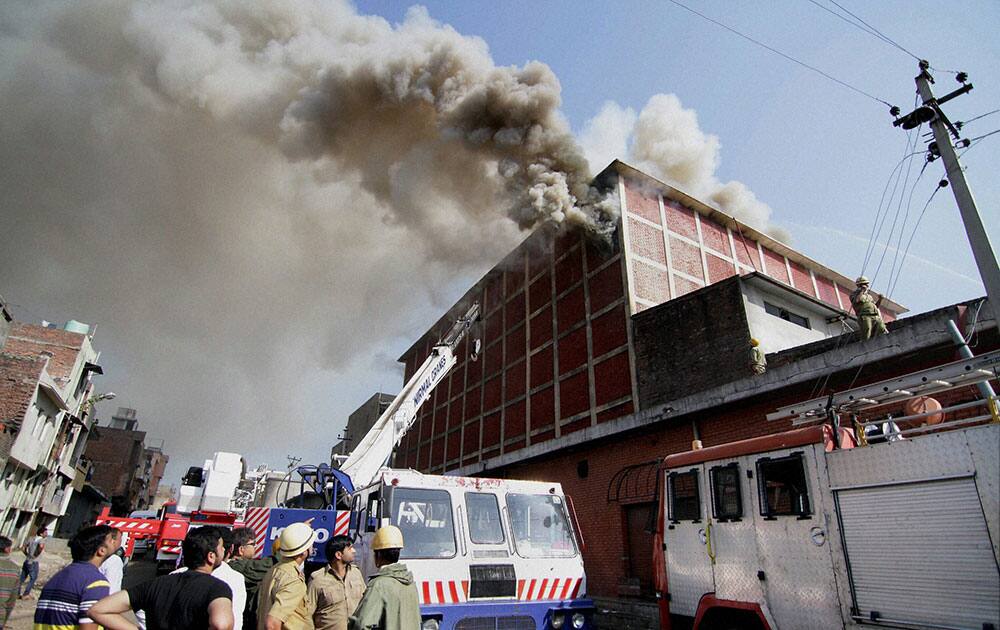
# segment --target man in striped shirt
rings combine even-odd
[[[70,630],[78,628],[86,630],[97,630],[98,626],[88,615],[90,607],[109,593],[109,582],[99,570],[100,565],[119,547],[121,534],[117,529],[103,525],[82,528],[69,543],[73,562],[59,571],[47,582],[40,595],[34,617],[34,630]]]

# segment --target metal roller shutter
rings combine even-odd
[[[972,628],[980,630],[990,624],[1000,628],[1000,573],[990,540],[974,478],[966,478],[841,490],[837,494],[845,548],[849,563],[857,613],[867,621],[874,614],[886,622],[899,621],[927,627]]]

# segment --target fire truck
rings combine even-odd
[[[904,628],[915,629],[1000,629],[1000,419],[989,381],[997,379],[1000,351],[996,351],[783,408],[767,416],[772,420],[793,420],[791,431],[670,455],[664,459],[656,545],[662,627],[777,629]],[[942,407],[933,396],[959,402]]]
[[[244,524],[254,530],[258,557],[267,556],[284,526],[312,518],[311,524],[318,534],[311,560],[325,562],[324,543],[331,535],[344,534],[354,537],[360,567],[367,578],[376,573],[369,544],[377,528],[391,524],[402,529],[405,544],[400,557],[414,575],[421,604],[422,630],[466,630],[482,628],[518,630],[592,628],[593,604],[586,596],[586,578],[582,558],[583,542],[571,502],[558,483],[432,475],[387,467],[393,451],[414,422],[418,410],[457,362],[455,350],[479,319],[479,304],[473,304],[437,345],[338,470],[326,465],[299,467],[300,481],[308,491],[280,508],[247,508]],[[471,340],[473,361],[478,353],[479,340]],[[320,509],[307,509],[293,506],[311,505]]]
[[[178,502],[168,501],[159,510],[156,518],[113,517],[106,506],[95,522],[118,528],[123,533],[123,546],[127,557],[131,558],[137,540],[144,539],[155,545],[158,570],[165,572],[174,569],[181,552],[181,544],[190,528],[207,525],[232,527],[240,524],[238,512],[234,509],[233,500],[236,488],[243,474],[244,461],[237,453],[218,452],[201,467],[191,467],[183,478]]]

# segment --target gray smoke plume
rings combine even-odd
[[[244,453],[251,462],[293,454],[324,460],[346,415],[375,390],[394,391],[402,384],[395,359],[457,295],[518,243],[525,228],[574,224],[600,233],[613,223],[615,208],[588,187],[587,165],[560,112],[559,82],[544,64],[497,68],[482,40],[461,35],[415,8],[399,26],[358,14],[347,2],[331,0],[182,1],[96,0],[76,3],[5,2],[0,7],[0,288],[20,320],[80,320],[99,324],[95,345],[104,352],[102,390],[117,390],[121,404],[138,408],[142,426],[174,453],[170,475],[222,449]]]
[[[721,183],[716,176],[719,163],[720,144],[718,137],[701,131],[695,111],[683,107],[676,95],[658,94],[651,97],[638,116],[631,108],[624,108],[613,102],[606,103],[598,114],[588,122],[581,134],[581,142],[591,164],[604,164],[615,157],[624,156],[638,168],[698,198],[712,202],[737,219],[763,230],[782,241],[790,243],[790,236],[784,229],[770,223],[771,208],[761,201],[743,183],[736,181]]]

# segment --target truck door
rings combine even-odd
[[[459,507],[459,514],[464,513],[471,555],[469,593],[469,599],[504,598],[514,599],[517,594],[517,578],[514,561],[511,557],[512,542],[505,530],[501,516],[499,496],[491,492],[468,491],[464,493],[464,507]]]
[[[697,466],[687,469],[674,470],[667,473],[666,486],[667,490],[665,543],[667,548],[668,581],[670,592],[670,608],[673,613],[694,617],[701,596],[716,590],[709,544],[711,532],[707,520],[707,514],[701,498],[706,496],[704,483],[704,466]]]
[[[755,513],[759,566],[756,576],[763,591],[766,603],[776,623],[782,628],[842,628],[839,599],[829,540],[828,506],[824,506],[817,468],[817,457],[822,458],[822,446],[810,445],[797,450],[775,452],[764,456],[747,457],[756,483],[756,505]]]
[[[709,491],[706,503],[709,511],[709,524],[706,529],[707,549],[711,555],[716,597],[720,599],[747,602],[759,602],[763,600],[761,583],[757,576],[759,568],[754,513],[755,490],[752,479],[748,477],[746,463],[735,460],[723,460],[706,464],[706,480]]]

